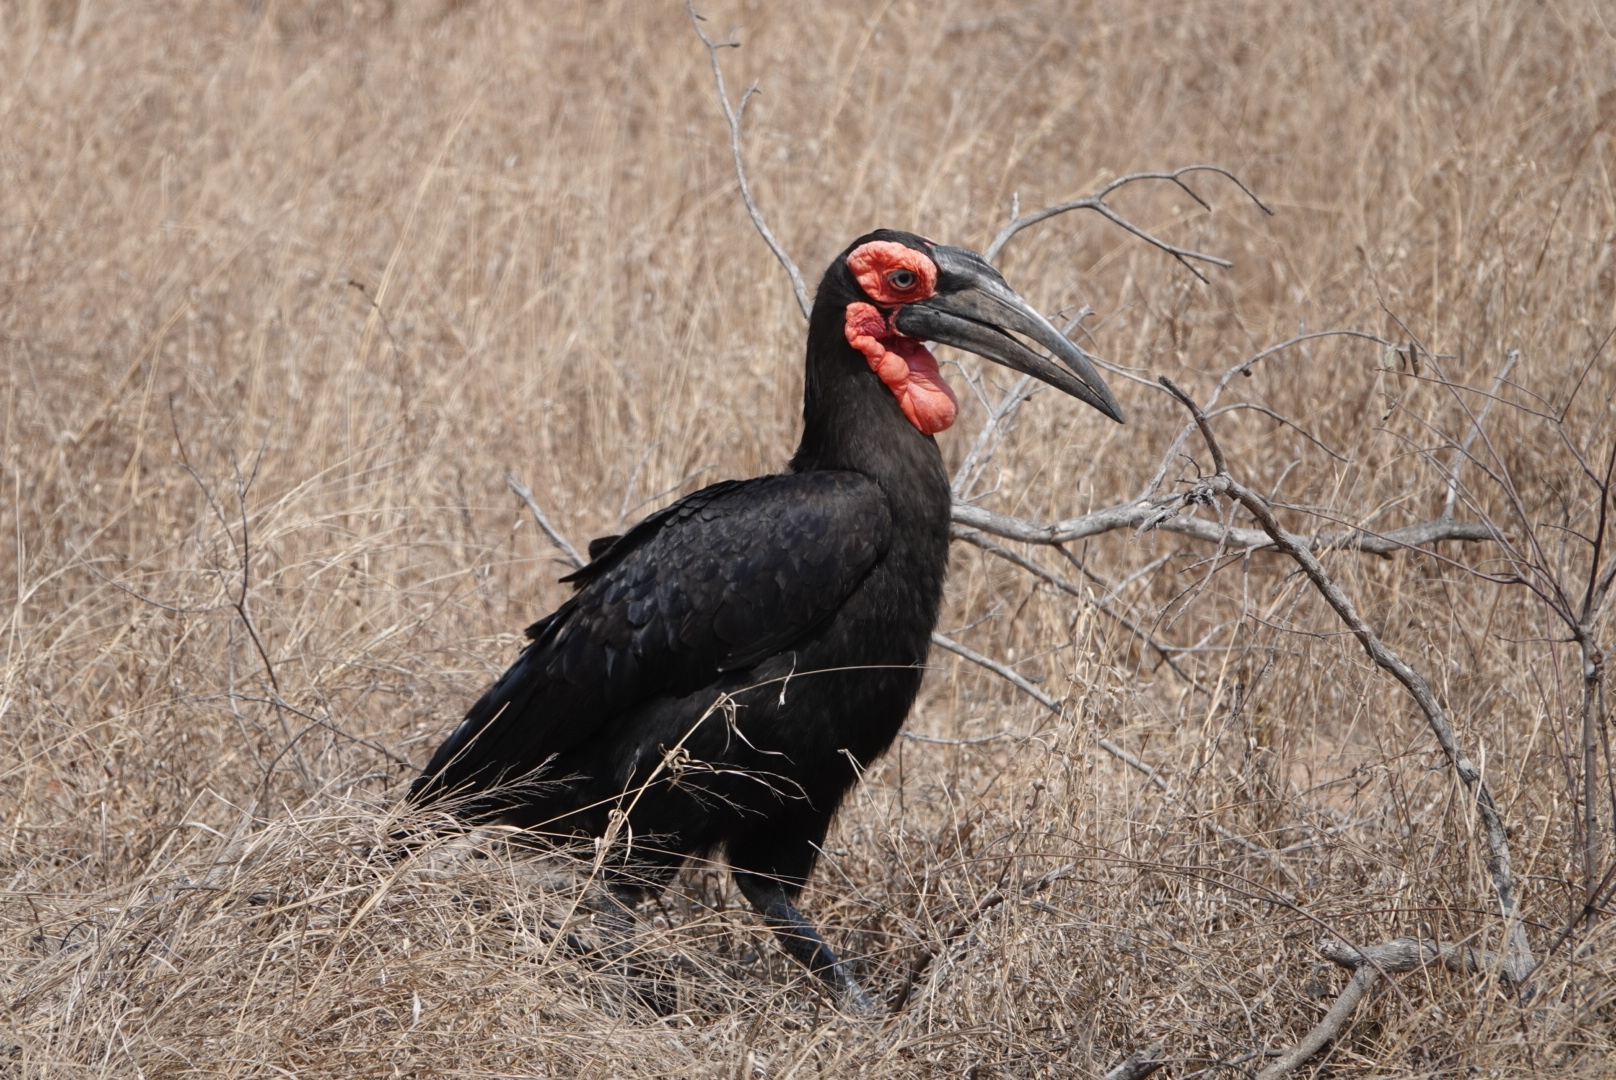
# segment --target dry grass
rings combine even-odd
[[[787,287],[738,205],[704,59],[678,4],[270,1],[258,5],[0,1],[0,672],[0,1076],[1091,1076],[1152,1038],[1167,1041],[1171,1077],[1245,1075],[1213,1062],[1291,1043],[1320,1016],[1343,976],[1314,966],[1324,932],[1368,943],[1407,932],[1497,944],[1499,928],[1469,809],[1416,711],[1274,555],[1256,554],[1208,575],[1210,550],[1161,534],[1100,536],[1073,553],[1112,583],[1182,547],[1118,602],[1172,643],[1212,697],[1190,690],[1113,621],[968,547],[957,552],[944,626],[1069,698],[1059,721],[949,655],[938,656],[909,729],[969,746],[904,741],[845,809],[806,905],[887,995],[925,964],[906,1009],[884,1026],[842,1019],[772,946],[716,869],[685,872],[642,943],[679,995],[679,1014],[653,1018],[553,937],[584,884],[571,867],[448,842],[404,868],[367,861],[409,773],[513,652],[520,627],[561,598],[555,558],[501,478],[515,469],[577,542],[708,481],[778,468],[794,444],[802,330]],[[1515,405],[1568,402],[1571,441],[1598,454],[1610,436],[1616,359],[1589,360],[1616,317],[1616,20],[1601,0],[1337,4],[1234,2],[714,4],[714,24],[747,23],[731,82],[763,81],[749,118],[754,181],[780,238],[813,274],[854,234],[883,223],[981,247],[1017,192],[1024,208],[1085,192],[1118,173],[1209,160],[1234,168],[1277,209],[1269,219],[1211,180],[1212,214],[1169,192],[1136,190],[1118,201],[1142,222],[1236,262],[1206,285],[1095,218],[1061,219],[1018,238],[1003,260],[1010,279],[1047,310],[1090,304],[1096,352],[1203,394],[1227,366],[1305,326],[1420,335],[1456,382],[1485,388],[1511,348],[1522,358],[1487,432],[1536,515],[1589,531],[1590,491],[1554,428]],[[1445,544],[1440,558],[1333,555],[1328,562],[1389,641],[1428,673],[1504,806],[1539,954],[1580,905],[1586,874],[1577,845],[1577,657],[1531,594],[1467,574],[1488,552]],[[1239,476],[1286,501],[1385,528],[1436,515],[1444,488],[1426,448],[1466,430],[1456,397],[1370,345],[1323,339],[1263,363],[1236,391],[1306,425],[1341,461],[1257,412],[1218,420]],[[1601,914],[1548,960],[1527,1006],[1485,982],[1428,970],[1381,994],[1318,1068],[1328,1075],[1611,1075],[1616,1036],[1616,957]],[[1046,521],[1131,496],[1148,478],[1183,418],[1166,396],[1117,377],[1126,429],[1049,394],[1030,403],[988,477],[987,505]],[[1103,734],[1162,767],[1185,798],[1172,803],[1095,748]],[[970,404],[944,452],[958,462],[982,414]],[[1272,859],[1217,840],[1212,823],[1285,853]],[[1472,471],[1473,499],[1504,518],[1495,488]],[[1575,578],[1589,552],[1571,540],[1562,555]]]

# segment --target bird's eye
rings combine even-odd
[[[887,282],[893,287],[901,291],[913,288],[918,281],[918,277],[913,271],[906,269],[896,269],[886,275]]]

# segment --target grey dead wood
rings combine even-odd
[[[1122,529],[1157,529],[1237,550],[1257,551],[1284,547],[1263,530],[1225,526],[1205,519],[1174,514],[1174,509],[1183,505],[1178,495],[1137,500],[1053,523],[1035,522],[957,501],[952,508],[953,523],[1011,540],[1040,545],[1062,544]],[[1445,540],[1490,541],[1495,536],[1484,524],[1441,518],[1381,533],[1358,529],[1327,531],[1291,538],[1308,551],[1336,549],[1384,555]]]
[[[1375,945],[1358,948],[1338,942],[1323,942],[1319,950],[1325,958],[1354,972],[1352,977],[1327,1014],[1299,1041],[1256,1075],[1258,1080],[1280,1080],[1340,1036],[1359,1004],[1375,990],[1388,974],[1411,972],[1435,962],[1455,973],[1465,975],[1501,971],[1508,962],[1508,955],[1473,948],[1408,937],[1404,937]]]
[[[1104,1075],[1103,1080],[1142,1080],[1166,1064],[1166,1060],[1163,1056],[1164,1045],[1158,1042],[1150,1045],[1129,1056]]]
[[[1507,831],[1484,776],[1458,743],[1445,712],[1426,680],[1376,635],[1304,541],[1285,530],[1264,498],[1232,477],[1220,445],[1204,412],[1189,395],[1163,376],[1160,383],[1190,411],[1214,461],[1215,473],[1201,478],[1182,498],[1185,505],[1209,503],[1217,495],[1235,500],[1256,519],[1277,549],[1294,560],[1377,666],[1391,674],[1417,702],[1453,770],[1472,797],[1483,826],[1486,859],[1503,921],[1505,948],[1494,965],[1484,963],[1477,969],[1496,972],[1502,981],[1517,988],[1536,966],[1518,911]],[[1278,1080],[1338,1036],[1360,1002],[1391,969],[1380,963],[1380,949],[1397,963],[1422,964],[1425,947],[1412,939],[1351,951],[1358,958],[1354,977],[1325,1018],[1298,1044],[1259,1074],[1259,1080]],[[1458,956],[1463,967],[1466,954],[1435,947],[1429,959]],[[1340,964],[1345,953],[1325,954]]]

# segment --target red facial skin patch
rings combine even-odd
[[[895,327],[896,308],[934,296],[938,272],[935,263],[922,252],[893,241],[872,241],[860,246],[847,256],[846,264],[863,291],[874,303],[853,303],[846,308],[845,332],[848,342],[865,356],[870,367],[893,393],[906,417],[923,433],[931,436],[949,427],[957,416],[957,399],[941,375],[935,358],[920,340],[900,333]],[[890,315],[875,305],[892,306]]]
[[[935,263],[921,252],[892,241],[874,241],[858,247],[847,257],[846,264],[862,289],[878,305],[895,305],[927,299],[935,294],[937,271]],[[913,275],[912,284],[900,289],[890,280],[895,273],[907,270]]]
[[[906,417],[924,434],[933,435],[948,428],[957,416],[957,398],[941,375],[935,358],[920,340],[899,333],[876,306],[864,303],[853,303],[846,308],[845,334],[850,344],[864,354],[870,367],[893,393]]]

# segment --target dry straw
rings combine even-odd
[[[0,0],[0,1075],[51,1077],[284,1076],[1073,1077],[1163,1062],[1161,1075],[1610,1075],[1616,1000],[1610,917],[1616,862],[1606,691],[1616,291],[1616,26],[1601,3],[726,4],[707,9],[731,88],[759,85],[732,144],[703,49],[680,5],[309,1],[173,5]],[[718,866],[692,866],[642,918],[633,958],[665,988],[672,1014],[656,1016],[598,959],[585,857],[515,855],[502,835],[446,836],[399,862],[378,857],[410,773],[516,647],[519,628],[564,596],[550,531],[579,545],[711,480],[777,469],[795,440],[802,330],[794,294],[735,191],[735,149],[781,250],[813,276],[853,235],[884,223],[985,250],[1006,227],[1135,172],[1217,162],[1274,211],[1211,173],[1124,185],[1104,208],[1173,246],[1206,280],[1090,207],[1035,223],[1002,246],[1006,276],[1103,360],[1131,422],[1122,429],[949,356],[963,417],[941,440],[962,500],[943,636],[906,738],[864,779],[833,832],[805,905],[895,1011],[876,1024],[841,1016],[743,908]],[[1425,711],[1365,654],[1364,632],[1420,676],[1496,809],[1500,834],[1434,739]],[[1356,637],[1288,556],[1261,545],[1270,524],[1294,535],[1362,620]],[[1206,413],[1224,468],[1157,378],[1165,375]],[[1516,925],[1499,905],[1498,840],[1508,846]]]

